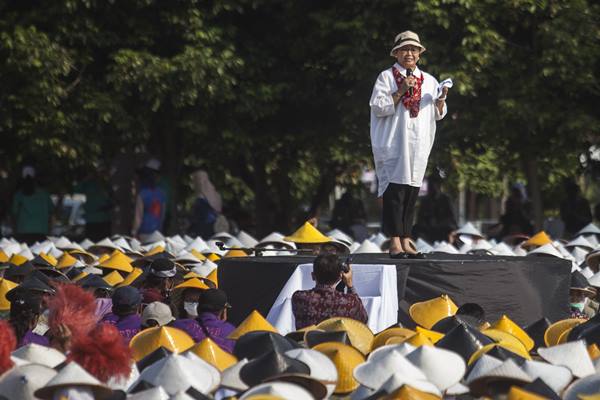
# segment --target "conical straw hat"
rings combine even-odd
[[[337,332],[342,331],[347,332],[350,343],[357,349],[366,355],[371,351],[371,347],[373,342],[374,336],[368,326],[361,322],[350,318],[338,317],[334,317],[321,322],[317,326],[318,329],[330,332]]]
[[[205,361],[217,368],[219,371],[223,371],[237,363],[237,358],[231,354],[225,351],[212,340],[210,338],[206,338],[192,347],[189,351],[195,354]]]
[[[214,268],[206,277],[206,278],[214,283],[217,288],[218,286],[218,273],[217,268]]]
[[[416,333],[420,333],[427,337],[430,341],[434,344],[438,341],[443,338],[444,334],[433,330],[423,328],[423,327],[418,326],[416,328],[415,327]]]
[[[112,269],[122,271],[128,273],[134,270],[131,264],[132,259],[128,257],[124,254],[119,251],[115,251],[109,258],[99,264],[99,267],[107,269]]]
[[[285,241],[296,243],[325,243],[333,241],[315,228],[313,225],[306,221],[302,226],[291,235],[284,238]]]
[[[475,352],[470,358],[467,365],[470,365],[477,361],[482,355],[492,351],[499,351],[506,350],[511,353],[508,353],[502,352],[514,358],[523,359],[531,359],[530,355],[524,349],[522,345],[518,346],[514,346],[510,342],[496,343],[488,344],[484,346]],[[512,353],[519,357],[515,357],[511,354]]]
[[[446,317],[454,315],[458,308],[454,302],[446,295],[441,296],[436,298],[421,302],[414,303],[409,309],[409,313],[412,319],[418,324],[430,330],[434,324]]]
[[[516,386],[510,388],[508,395],[508,400],[546,400],[547,398]]]
[[[242,250],[240,249],[231,249],[222,257],[227,258],[244,257],[248,257],[248,254]]]
[[[329,398],[333,393],[337,384],[338,378],[338,374],[336,366],[333,363],[326,355],[316,350],[299,348],[286,351],[284,355],[302,362],[309,366],[310,370],[310,376],[320,381],[326,385],[327,391],[328,393],[326,398]]]
[[[67,268],[73,266],[74,266],[78,263],[80,263],[82,267],[84,265],[77,259],[70,254],[66,252],[58,259],[58,262],[55,268],[60,269]]]
[[[588,354],[585,341],[579,340],[580,341],[569,342],[551,347],[542,347],[538,349],[538,354],[545,360],[554,365],[559,365],[564,366],[570,369],[574,376],[581,378],[595,373],[595,369],[591,359]]]
[[[380,347],[385,345],[388,339],[392,337],[399,337],[407,339],[416,333],[415,331],[406,328],[400,327],[392,327],[380,332],[375,336],[373,341],[372,348],[374,350]]]
[[[338,374],[338,382],[334,394],[343,394],[351,392],[357,388],[359,384],[354,378],[353,371],[357,366],[365,361],[364,356],[357,350],[351,346],[335,342],[329,342],[325,343],[322,343],[314,347],[313,349],[326,355],[333,363],[336,367]]]
[[[407,343],[415,347],[428,346],[433,346],[433,342],[429,338],[429,337],[419,331],[412,336],[402,342]],[[392,337],[385,344],[391,344],[402,343],[398,341],[398,338]]]
[[[549,326],[544,335],[544,341],[547,347],[550,347],[558,344],[561,335],[566,331],[586,321],[585,319],[570,318],[555,322]]]
[[[278,333],[277,329],[270,324],[258,311],[254,310],[250,314],[228,337],[230,339],[237,339],[249,332],[256,331],[268,331]]]
[[[0,311],[6,311],[10,310],[10,301],[7,300],[6,297],[7,292],[13,289],[18,286],[18,284],[3,278],[0,278]]]
[[[116,269],[110,273],[103,277],[103,278],[109,285],[114,286],[118,285],[124,281],[124,279],[119,273]]]
[[[521,244],[521,247],[525,248],[534,247],[539,247],[548,244],[552,243],[552,239],[549,237],[545,231],[541,231],[536,234]]]
[[[124,281],[119,284],[118,287],[127,286],[131,285],[136,279],[142,275],[143,271],[143,270],[139,268],[135,268],[125,277]]]
[[[532,338],[521,328],[518,325],[505,315],[504,314],[501,318],[492,324],[491,328],[506,332],[512,335],[521,341],[527,350],[528,351],[532,350],[535,344]]]
[[[210,288],[204,283],[204,282],[197,278],[190,278],[192,279],[188,279],[175,287],[175,289],[179,289],[192,288],[202,290],[206,290]]]
[[[131,340],[129,345],[132,351],[132,355],[135,361],[139,361],[160,347],[163,347],[168,350],[175,353],[180,353],[186,351],[194,345],[193,339],[184,331],[171,327],[163,326],[143,330],[134,336]]]

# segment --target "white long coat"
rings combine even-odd
[[[374,86],[370,102],[371,113],[370,122],[370,132],[372,148],[378,180],[378,196],[382,196],[390,183],[404,184],[420,188],[426,170],[428,158],[434,142],[436,129],[436,121],[442,119],[448,111],[445,104],[441,115],[435,105],[435,101],[438,97],[439,82],[431,75],[417,68],[413,72],[417,78],[424,76],[421,91],[420,111],[416,118],[410,118],[409,110],[400,102],[395,107],[392,96],[398,89],[391,67],[380,73]],[[395,67],[399,69],[402,75],[406,77],[406,69],[396,63]]]

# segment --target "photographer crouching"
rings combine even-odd
[[[334,317],[348,317],[366,323],[368,319],[367,313],[353,285],[352,278],[352,272],[350,264],[343,264],[335,254],[326,254],[317,256],[313,263],[312,279],[317,283],[313,289],[297,291],[292,295],[292,309],[295,319],[296,329],[301,329],[311,325],[315,325],[324,320]],[[346,289],[346,293],[335,288],[342,281]]]

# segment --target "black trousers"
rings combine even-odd
[[[405,237],[411,236],[415,212],[415,208],[420,188],[401,184],[390,183],[383,194],[383,219],[382,224],[384,234],[390,237],[394,236]]]

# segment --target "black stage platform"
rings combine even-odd
[[[522,326],[532,323],[544,316],[553,321],[565,318],[570,314],[568,305],[571,264],[567,261],[551,257],[515,257],[431,254],[424,260],[392,260],[385,254],[354,254],[353,264],[395,264],[397,271],[397,283],[400,308],[398,320],[409,327],[411,323],[407,315],[408,306],[414,302],[426,300],[447,293],[457,305],[469,302],[479,303],[485,310],[488,321],[493,321],[505,313]],[[220,287],[227,292],[232,307],[228,318],[237,325],[254,309],[266,316],[283,286],[298,265],[312,262],[313,256],[225,258],[219,261],[218,278]]]

